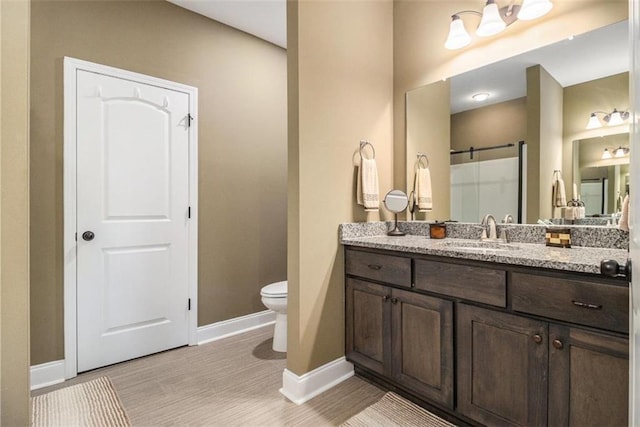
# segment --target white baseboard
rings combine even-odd
[[[271,309],[223,321],[200,327],[197,330],[197,339],[198,345],[207,343],[238,334],[269,325],[274,324],[276,315]]]
[[[354,369],[352,364],[346,361],[344,356],[300,376],[298,376],[286,368],[283,373],[283,387],[279,390],[283,395],[296,404],[299,405],[309,400],[354,375]]]
[[[65,364],[64,360],[59,360],[37,365],[30,367],[30,389],[33,390],[60,383],[65,381]]]

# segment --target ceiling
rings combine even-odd
[[[167,0],[170,2],[182,7],[270,42],[286,49],[286,0]]]

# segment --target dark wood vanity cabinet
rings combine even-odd
[[[628,407],[629,343],[628,339],[576,328],[551,324],[549,330],[549,410],[548,426],[602,426],[623,427],[628,425]]]
[[[346,355],[349,360],[377,373],[390,378],[403,387],[449,408],[453,408],[453,303],[449,301],[348,277],[346,283],[346,321],[347,325],[346,346]]]
[[[457,313],[457,397],[458,401],[457,410],[464,415],[486,425],[541,426],[546,424],[547,412],[547,347],[548,325],[544,322],[510,314],[459,303]]]
[[[463,420],[485,425],[532,426],[626,426],[628,409],[628,288],[624,282],[595,276],[535,270],[415,255],[408,257],[388,255],[383,251],[346,248],[346,357],[359,367],[377,374],[387,382],[440,407]],[[380,275],[380,269],[388,273],[391,267],[402,270],[398,277]]]

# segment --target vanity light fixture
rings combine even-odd
[[[625,156],[629,154],[629,148],[620,146],[616,149],[615,149],[613,154],[612,156],[611,152],[608,148],[604,148],[604,150],[602,154],[601,159],[606,160],[614,158],[620,158]]]
[[[614,156],[617,158],[623,157],[629,153],[629,148],[627,147],[623,147],[619,146],[615,151]]]
[[[445,43],[445,48],[452,50],[463,48],[471,43],[471,37],[465,28],[460,15],[467,14],[473,14],[481,17],[481,21],[476,30],[476,34],[481,37],[487,37],[500,33],[509,25],[518,20],[532,20],[541,17],[547,13],[552,9],[553,5],[550,0],[523,0],[521,5],[515,4],[515,0],[511,0],[511,2],[508,6],[498,7],[494,0],[487,0],[482,12],[471,10],[466,10],[458,12],[452,15],[449,34]]]
[[[614,108],[613,112],[608,113],[601,111],[592,112],[586,127],[586,129],[595,129],[603,126],[597,115],[598,114],[602,114],[604,115],[602,119],[605,122],[610,126],[615,126],[623,124],[629,117],[629,111],[619,111]]]
[[[477,102],[481,102],[487,100],[490,96],[490,94],[485,92],[481,93],[473,94],[472,99]]]

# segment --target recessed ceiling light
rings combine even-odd
[[[489,93],[478,93],[474,95],[471,98],[477,102],[481,102],[486,100],[490,97]]]

